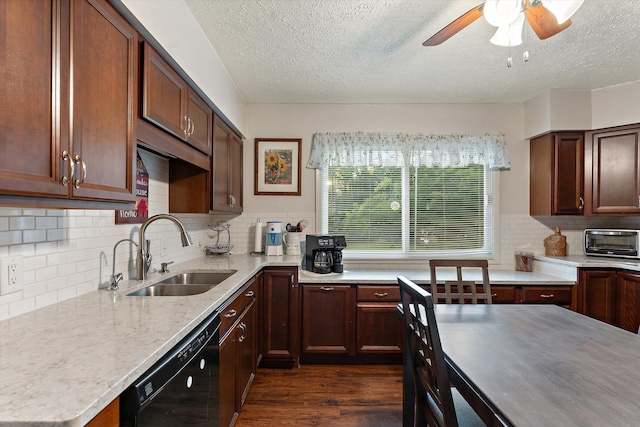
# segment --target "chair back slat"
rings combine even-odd
[[[401,307],[407,335],[407,351],[411,357],[412,371],[414,382],[416,401],[416,426],[458,427],[458,423],[451,391],[449,377],[436,322],[432,297],[429,293],[401,275],[398,279],[401,295]]]
[[[492,300],[491,289],[488,271],[488,260],[455,259],[429,260],[430,273],[431,291],[434,303],[445,303],[449,304],[456,303],[462,304],[469,303],[476,304],[480,303],[491,304]],[[480,270],[482,279],[481,282],[482,292],[478,291],[479,282],[463,279],[463,267],[468,273],[474,270]],[[456,276],[456,280],[439,280],[437,273],[445,269],[450,270],[455,267]],[[440,292],[438,288],[439,283],[444,285],[444,292]]]

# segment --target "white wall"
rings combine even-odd
[[[591,100],[593,107],[592,129],[598,129],[627,124],[640,123],[640,81],[636,81],[628,83],[599,89],[592,91],[592,96]]]
[[[236,127],[241,133],[245,134],[246,128],[246,118],[245,103],[238,89],[185,3],[181,0],[122,0],[122,2],[141,23],[145,27],[198,86]]]
[[[547,91],[528,101],[524,105],[524,137],[528,139],[551,131],[574,130],[592,130],[628,124],[640,123],[640,81],[636,81],[589,91],[575,91],[555,90]]]
[[[511,154],[512,170],[501,172],[501,194],[509,194],[503,200],[502,213],[528,213],[528,142],[523,139],[523,105],[435,105],[431,104],[337,105],[298,104],[294,105],[252,104],[247,107],[249,126],[244,150],[245,178],[245,195],[245,212],[259,212],[267,206],[282,206],[283,210],[308,211],[315,209],[315,170],[302,168],[302,196],[254,196],[254,138],[302,138],[302,164],[306,164],[310,150],[312,134],[317,132],[358,131],[451,134],[449,133],[487,134],[504,133]]]

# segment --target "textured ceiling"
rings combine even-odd
[[[489,41],[495,29],[482,18],[439,46],[423,47],[422,42],[471,8],[481,3],[477,0],[184,0],[213,46],[247,103],[522,103],[550,89],[589,90],[640,79],[640,0],[587,0],[574,16],[568,29],[544,41],[539,40],[526,22],[523,45],[512,48],[494,46]],[[513,57],[513,66],[509,68],[505,65],[510,52]],[[526,49],[531,59],[524,63],[521,56]]]

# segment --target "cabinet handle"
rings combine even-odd
[[[65,149],[62,153],[61,158],[61,185],[63,186],[67,186],[70,181],[70,180],[66,175],[65,161],[66,163],[68,160],[71,170],[71,176],[73,176],[74,172],[74,164],[71,160],[71,156],[69,154]]]
[[[236,206],[235,205],[235,197],[233,195],[229,195],[228,197],[230,202],[229,206],[232,207]]]
[[[638,197],[638,208],[640,208],[640,194]]]
[[[552,299],[554,298],[554,294],[540,294],[540,298],[547,299]]]
[[[246,297],[253,297],[255,295],[254,291],[250,291],[246,293],[243,295]]]
[[[321,291],[328,292],[332,291],[335,289],[332,287],[326,287],[322,286],[320,289]]]
[[[189,127],[189,120],[187,116],[184,116],[183,123],[184,121],[184,138],[187,139],[188,139]]]
[[[291,288],[292,288],[296,287],[294,285],[294,275],[292,274],[290,274],[290,280]]]
[[[76,154],[74,157],[73,163],[77,165],[82,165],[82,175],[81,179],[75,179],[74,184],[75,188],[80,188],[80,187],[85,181],[87,173],[86,163],[82,160],[80,156]],[[73,177],[75,178],[75,174]],[[72,173],[75,172],[74,170]]]
[[[491,294],[492,299],[493,298],[495,298],[499,295],[497,294]]]
[[[187,120],[189,120],[190,130],[189,137],[190,137],[194,134],[195,130],[195,126],[194,122],[190,119]]]
[[[233,309],[223,315],[227,318],[232,318],[236,316],[237,314],[236,310]]]
[[[580,203],[579,208],[579,210],[583,210],[584,209],[585,201],[584,203],[584,199],[581,195],[579,198]],[[639,206],[640,204],[640,196],[639,198]]]
[[[243,342],[246,338],[246,324],[243,323],[245,322],[241,322],[239,325],[239,329],[240,328],[242,332],[240,337],[239,338],[239,342]]]
[[[380,298],[384,298],[388,296],[388,293],[387,292],[381,293],[376,293],[378,292],[374,293],[375,297]]]

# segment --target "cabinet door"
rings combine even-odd
[[[185,139],[186,111],[186,102],[187,84],[164,60],[148,43],[144,43],[143,85],[142,90],[143,97],[142,114],[144,118],[169,132],[181,139]]]
[[[299,291],[297,273],[297,269],[269,269],[264,271],[263,280],[263,288],[262,351],[262,359],[261,366],[267,365],[274,366],[297,366],[299,362],[299,337],[300,333],[299,320]]]
[[[308,354],[319,353],[355,355],[355,289],[350,286],[324,285],[304,285],[302,289],[302,354]]]
[[[531,140],[530,145],[530,215],[578,215],[583,213],[584,204],[583,191],[584,149],[584,133],[574,133],[563,132],[547,134]]]
[[[72,159],[76,159],[74,182],[81,181],[79,186],[72,186],[74,197],[120,201],[135,201],[134,181],[135,173],[135,130],[134,123],[137,87],[137,31],[105,0],[71,1],[73,25],[72,29],[73,79],[72,146],[71,151]]]
[[[187,87],[187,111],[186,115],[188,120],[187,127],[187,142],[193,146],[206,154],[211,155],[212,143],[212,129],[213,111],[193,90]]]
[[[230,159],[229,163],[230,170],[229,177],[230,211],[241,213],[243,210],[243,141],[235,133],[231,133],[231,138],[229,152]]]
[[[616,272],[612,270],[601,270],[579,269],[578,312],[588,316],[610,324],[615,324],[616,275]]]
[[[553,215],[560,215],[564,214],[575,215],[583,214],[584,203],[583,192],[583,176],[584,164],[583,160],[584,146],[584,133],[560,133],[554,135],[554,161],[555,165],[554,178]]]
[[[608,132],[594,132],[592,138],[591,155],[592,163],[590,168],[586,168],[589,175],[591,186],[591,196],[588,200],[591,214],[607,214],[611,215],[634,214],[640,214],[640,143],[639,138],[640,128],[634,127]]]
[[[621,328],[632,332],[637,333],[640,326],[640,274],[623,271],[617,274],[617,283],[616,325]]]
[[[256,350],[254,345],[256,336],[255,330],[256,328],[256,314],[255,303],[252,302],[236,329],[237,337],[237,356],[236,379],[236,409],[239,413],[242,406],[243,406],[256,373]]]
[[[212,188],[213,192],[212,197],[212,205],[211,207],[213,211],[229,211],[231,202],[229,195],[229,175],[230,171],[229,158],[230,140],[232,132],[230,128],[223,123],[217,116],[214,121],[212,169],[212,180],[213,178]]]
[[[403,332],[402,323],[397,316],[397,302],[393,303],[375,303],[357,302],[357,331],[356,333],[357,341],[356,345],[358,354],[400,354],[402,351],[402,334]]]
[[[58,32],[61,26],[68,27],[68,9],[58,14],[52,12],[61,6],[59,0],[0,1],[0,43],[3,51],[0,57],[0,84],[2,88],[0,103],[0,194],[6,194],[57,197],[68,197],[69,189],[60,183],[68,165],[62,160],[62,150],[68,150],[68,127],[62,117],[68,117],[69,72],[68,59],[68,34]],[[59,86],[52,82],[60,82]]]
[[[219,389],[220,419],[220,426],[228,427],[234,424],[239,414],[236,410],[236,347],[237,335],[234,330],[221,340],[219,351],[220,367]]]

